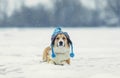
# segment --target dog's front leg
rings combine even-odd
[[[49,61],[48,60],[49,53],[51,49],[49,45],[48,47],[45,48],[43,52],[43,61],[45,62]]]
[[[69,64],[70,64],[70,57],[67,61],[66,59],[66,63]]]

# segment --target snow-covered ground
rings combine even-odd
[[[75,57],[71,59],[71,65],[66,65],[62,66],[49,64],[40,62],[42,59],[42,52],[44,48],[50,44],[50,41],[51,35],[54,29],[52,28],[25,28],[8,28],[4,29],[0,29],[0,78],[120,78],[120,28],[63,28],[63,32],[64,31],[68,32],[74,44],[74,51],[76,55]]]

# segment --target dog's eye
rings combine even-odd
[[[63,37],[63,41],[64,40],[67,38]]]
[[[58,40],[59,40],[59,38],[55,38]]]

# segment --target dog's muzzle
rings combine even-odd
[[[59,41],[58,43],[58,47],[64,47],[65,46],[63,41]]]

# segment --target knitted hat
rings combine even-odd
[[[55,53],[54,52],[53,45],[54,47],[53,43],[54,45],[54,41],[57,35],[60,34],[64,34],[67,38],[70,43],[71,47],[71,50],[70,57],[74,57],[73,46],[72,41],[71,41],[69,36],[67,32],[63,32],[60,27],[57,27],[54,31],[51,38],[51,43],[52,55],[51,54],[52,58],[56,57]]]

